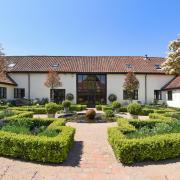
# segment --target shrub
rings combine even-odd
[[[175,118],[179,120],[180,120],[180,112],[167,112],[163,114],[165,117],[170,117]]]
[[[82,105],[76,105],[74,104],[70,106],[70,110],[73,111],[81,111],[82,109]]]
[[[108,96],[108,100],[111,102],[116,101],[117,100],[117,96],[115,94],[111,94]]]
[[[70,93],[69,92],[66,96],[66,99],[70,101],[72,101],[74,99],[74,95]]]
[[[147,116],[151,113],[154,113],[154,110],[152,109],[143,108],[140,113],[140,115]]]
[[[169,117],[165,117],[164,115],[155,113],[150,113],[149,116],[149,118],[154,119],[168,120],[171,120],[173,118]]]
[[[86,118],[90,120],[96,119],[95,118],[96,113],[95,110],[91,109],[87,111],[86,114]]]
[[[120,103],[117,101],[113,101],[112,103],[112,107],[115,109],[119,109],[121,107],[121,103]]]
[[[62,102],[63,107],[66,108],[70,108],[71,104],[71,102],[67,100],[66,100]]]
[[[5,156],[9,156],[18,158],[22,158],[28,160],[33,160],[43,162],[59,163],[64,161],[67,157],[70,148],[74,140],[74,135],[75,131],[74,128],[70,127],[63,126],[58,128],[60,132],[57,136],[53,137],[35,136],[30,135],[18,134],[1,131],[0,132],[0,154]]]
[[[57,136],[59,133],[57,130],[51,129],[47,129],[43,131],[39,133],[38,132],[38,136],[42,136],[53,137]]]
[[[130,114],[137,115],[140,113],[142,108],[140,104],[136,103],[130,103],[127,108],[127,109]]]
[[[100,111],[102,110],[102,105],[96,105],[96,109]]]
[[[118,160],[125,164],[131,164],[137,161],[150,160],[157,160],[170,158],[177,157],[180,155],[180,133],[163,134],[159,135],[150,136],[138,139],[138,138],[129,139],[125,136],[123,130],[125,129],[124,125],[125,125],[129,126],[125,123],[129,122],[124,120],[119,125],[119,127],[115,127],[111,128],[108,129],[108,140],[111,145],[116,156]],[[162,128],[161,126],[162,130],[165,126]]]
[[[123,106],[119,108],[119,111],[122,112],[127,112],[127,106]]]
[[[113,110],[112,106],[106,105],[102,105],[102,109],[104,113],[105,111],[109,110]]]
[[[87,105],[81,105],[81,110],[85,110],[87,107]]]
[[[113,111],[112,110],[108,110],[106,111],[105,112],[105,117],[114,117],[115,116]]]
[[[59,107],[56,103],[52,102],[49,103],[48,102],[45,106],[47,113],[51,114],[55,114],[59,109]]]

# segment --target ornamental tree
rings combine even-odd
[[[169,51],[166,61],[162,64],[162,68],[167,74],[171,74],[180,75],[180,39],[178,39],[171,41],[169,44]]]
[[[47,78],[44,84],[46,87],[53,89],[56,87],[62,86],[61,85],[60,80],[60,78],[57,72],[56,72],[52,70],[50,70],[47,76]]]
[[[132,102],[134,93],[134,90],[137,90],[139,87],[139,82],[134,73],[130,71],[130,72],[127,73],[123,86],[124,90],[126,90],[127,94],[127,98],[131,101],[129,102]]]

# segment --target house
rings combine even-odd
[[[117,100],[125,104],[128,102],[125,95],[126,93],[123,89],[123,85],[125,77],[128,71],[132,71],[135,73],[140,85],[138,90],[134,91],[134,100],[143,103],[151,103],[155,100],[166,102],[167,97],[167,88],[172,87],[171,84],[177,84],[173,81],[180,81],[179,78],[175,80],[173,75],[166,75],[161,69],[161,65],[165,60],[165,58],[141,56],[6,56],[7,71],[4,77],[0,77],[0,98],[5,99],[28,98],[26,99],[44,98],[53,99],[56,101],[62,101],[68,92],[74,95],[73,103],[78,103],[87,104],[90,108],[100,103],[109,103],[108,97],[111,93],[117,95]],[[61,80],[61,86],[53,90],[51,90],[44,85],[49,70],[53,70],[58,72]],[[170,106],[175,106],[173,101],[168,100],[167,103]],[[177,92],[179,95],[180,87],[170,89]],[[174,93],[173,98],[178,96]],[[169,83],[169,86],[165,86]],[[180,104],[176,104],[180,107]]]
[[[165,91],[166,97],[166,102],[168,106],[173,107],[180,107],[180,76],[176,76],[178,77],[173,78],[170,82],[163,87],[162,90]]]

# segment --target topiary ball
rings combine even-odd
[[[108,98],[109,101],[112,102],[117,100],[117,96],[114,94],[110,94]]]

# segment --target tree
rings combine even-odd
[[[162,64],[162,68],[167,74],[171,74],[180,75],[180,39],[178,39],[171,41],[169,44],[169,51],[166,61]]]
[[[127,97],[130,101],[131,102],[132,102],[134,94],[134,90],[137,90],[139,87],[139,82],[134,73],[130,71],[130,72],[127,73],[123,86],[125,91],[127,92]]]
[[[47,78],[44,84],[46,85],[44,86],[48,86],[46,87],[53,89],[56,87],[57,87],[61,86],[60,79],[60,78],[57,72],[56,72],[52,70],[50,70],[47,76]]]

